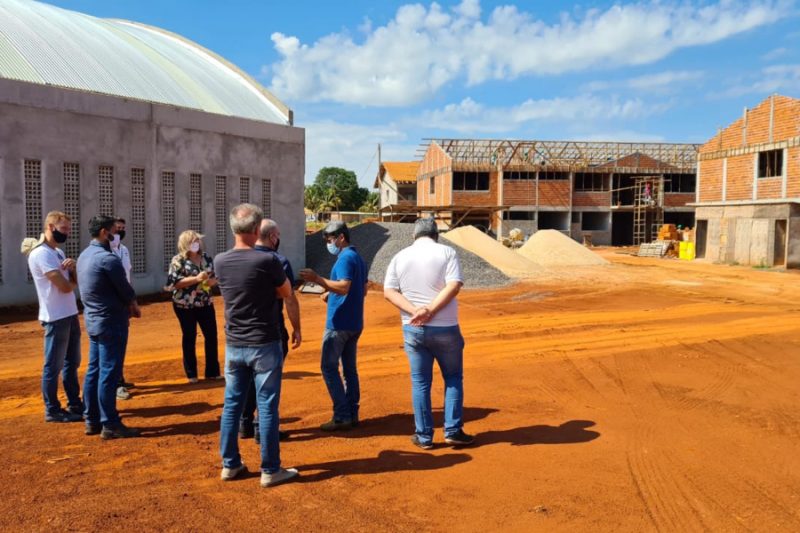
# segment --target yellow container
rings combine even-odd
[[[679,259],[683,260],[687,259],[687,251],[689,242],[685,241],[680,241],[679,244]]]
[[[694,260],[695,258],[695,243],[690,241],[686,242],[687,246],[686,253],[686,260]]]

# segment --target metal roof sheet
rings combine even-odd
[[[196,109],[208,112],[282,124],[289,124],[289,109],[257,82],[228,62],[197,44],[164,30],[129,21],[102,19],[28,0],[0,0],[0,77],[99,93]]]

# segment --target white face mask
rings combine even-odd
[[[110,242],[111,247],[115,249],[119,247],[121,240],[118,234],[114,234]]]
[[[191,243],[190,247],[190,251],[194,253],[198,253],[200,250],[200,243],[195,241],[196,242]]]

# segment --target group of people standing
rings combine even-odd
[[[198,381],[195,347],[198,324],[205,339],[205,378],[221,379],[217,350],[216,322],[211,289],[217,285],[224,299],[225,333],[224,403],[220,425],[221,480],[235,480],[246,468],[239,452],[239,438],[255,437],[261,447],[261,486],[268,487],[294,479],[299,471],[281,466],[280,449],[279,408],[283,365],[290,346],[297,349],[302,341],[299,304],[293,290],[294,275],[287,259],[278,252],[281,229],[255,205],[241,203],[230,212],[230,226],[235,238],[234,247],[212,259],[203,251],[202,236],[194,231],[183,231],[178,240],[178,254],[171,260],[166,289],[172,292],[173,308],[181,326],[184,370],[191,384]],[[75,262],[57,247],[70,235],[71,221],[63,212],[50,212],[46,219],[43,240],[32,249],[28,259],[41,304],[39,318],[45,330],[45,360],[42,382],[47,421],[86,421],[86,435],[101,434],[104,439],[138,436],[138,430],[123,425],[116,410],[116,398],[128,389],[121,372],[127,345],[129,318],[142,316],[129,277],[130,254],[119,250],[125,234],[124,220],[96,215],[88,222],[92,241]],[[434,219],[420,218],[414,225],[414,243],[391,259],[384,283],[384,298],[400,310],[403,326],[404,347],[410,363],[415,426],[412,443],[423,449],[432,449],[434,432],[431,405],[431,386],[434,360],[438,363],[445,382],[444,442],[456,446],[470,445],[474,438],[463,431],[463,339],[458,324],[457,295],[463,284],[457,255],[452,248],[438,243],[438,230]],[[332,418],[319,427],[324,431],[345,431],[359,426],[360,389],[357,367],[357,345],[364,326],[364,303],[367,290],[367,266],[351,242],[348,228],[343,222],[331,222],[322,232],[328,251],[337,258],[328,279],[309,268],[298,272],[302,280],[322,286],[327,312],[321,352],[321,372],[332,401]],[[90,343],[90,359],[81,400],[77,376],[80,359],[80,329],[74,287],[80,291]],[[57,376],[61,371],[68,404],[63,410],[57,396]],[[284,307],[292,329],[290,334],[284,321]]]

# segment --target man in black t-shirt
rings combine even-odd
[[[234,248],[216,256],[214,263],[218,284],[224,300],[226,345],[225,375],[226,383],[224,405],[221,420],[220,450],[223,459],[222,480],[232,480],[246,470],[240,456],[238,444],[238,429],[247,390],[251,379],[255,384],[261,436],[261,486],[267,487],[290,480],[298,475],[297,469],[281,469],[278,430],[283,355],[276,299],[289,297],[292,289],[279,260],[273,255],[254,250],[263,214],[257,206],[250,204],[240,204],[231,211],[230,224],[236,240]]]

